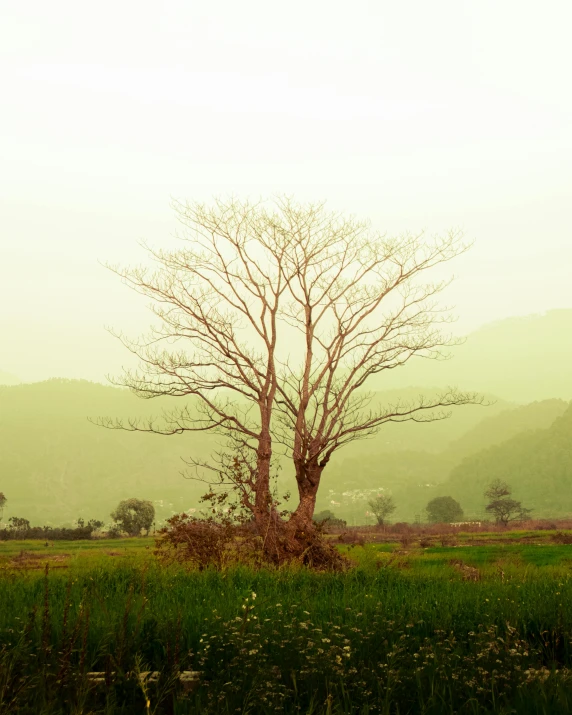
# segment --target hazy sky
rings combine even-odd
[[[0,369],[27,379],[63,376],[98,379],[119,369],[124,352],[104,330],[106,324],[138,331],[147,323],[139,301],[97,262],[138,262],[140,238],[158,245],[175,230],[169,197],[207,199],[214,194],[258,197],[284,191],[302,199],[327,199],[331,207],[371,218],[375,226],[392,232],[462,226],[477,245],[453,267],[458,279],[447,295],[460,317],[459,330],[468,330],[492,319],[572,306],[572,94],[570,90],[572,5],[569,0],[456,0],[376,1],[292,0],[284,4],[257,0],[139,2],[119,0],[92,3],[28,0],[2,0],[0,12],[0,121],[2,148],[0,168]]]

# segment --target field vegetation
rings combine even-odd
[[[153,538],[59,542],[8,541],[0,545],[0,713],[488,713],[563,713],[572,711],[572,613],[568,607],[572,594],[572,530],[562,523],[555,529],[504,530],[493,527],[452,528],[395,526],[379,530],[335,530],[327,536],[352,563],[347,572],[317,572],[295,567],[253,569],[237,564],[221,570],[166,566],[155,559]]]

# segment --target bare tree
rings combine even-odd
[[[496,523],[506,527],[512,521],[520,521],[524,520],[528,517],[532,510],[522,506],[521,502],[511,498],[512,490],[508,484],[496,478],[483,493],[489,503],[485,506],[486,511],[492,514],[495,518]]]
[[[133,341],[119,335],[127,347],[141,359],[142,370],[126,373],[120,381],[141,397],[178,396],[192,398],[192,405],[164,415],[161,423],[102,421],[106,426],[174,434],[192,430],[213,431],[230,443],[239,463],[227,452],[220,453],[221,473],[239,474],[238,485],[243,505],[252,512],[260,534],[267,540],[272,525],[271,549],[281,547],[293,555],[306,548],[300,535],[313,532],[312,518],[322,473],[336,449],[355,439],[373,434],[389,421],[430,421],[448,416],[439,409],[476,401],[476,395],[449,390],[437,398],[387,406],[374,405],[364,386],[373,376],[406,364],[414,356],[437,358],[453,341],[438,328],[449,319],[433,300],[447,282],[419,283],[420,275],[452,259],[467,248],[458,232],[426,242],[423,235],[390,238],[374,233],[366,223],[327,212],[322,204],[301,206],[288,199],[278,199],[271,208],[234,201],[215,201],[212,206],[175,203],[176,214],[185,229],[182,248],[171,251],[148,250],[157,268],[114,269],[129,286],[152,300],[152,308],[160,322],[147,339]],[[300,501],[287,523],[280,518],[270,491],[271,463],[277,447],[292,457]]]
[[[498,479],[493,480],[487,488],[484,493],[485,498],[491,501],[498,500],[507,497],[511,495],[512,491],[511,487],[505,482],[497,478]]]
[[[384,406],[375,405],[365,387],[372,377],[403,366],[413,357],[438,358],[444,355],[442,349],[456,342],[439,328],[451,318],[434,300],[449,282],[422,282],[424,274],[468,249],[457,231],[425,242],[423,235],[407,235],[391,238],[372,232],[368,224],[326,213],[321,205],[307,209],[283,200],[280,204],[291,237],[283,266],[290,299],[285,308],[285,319],[302,334],[303,350],[299,361],[290,356],[283,364],[278,383],[278,400],[282,421],[281,441],[291,450],[299,493],[299,503],[290,521],[295,529],[309,530],[323,471],[336,450],[353,440],[374,434],[384,423],[400,421],[431,421],[448,417],[447,407],[477,402],[477,395],[449,389],[435,399],[420,396],[417,401]]]
[[[118,334],[123,343],[141,360],[141,370],[126,372],[116,383],[129,387],[141,398],[171,396],[191,398],[192,404],[182,409],[165,413],[161,421],[125,422],[110,419],[98,421],[106,427],[174,434],[190,431],[211,431],[228,440],[242,463],[241,499],[254,515],[261,530],[268,530],[268,519],[275,512],[270,493],[270,479],[272,456],[272,417],[277,385],[276,358],[279,304],[286,287],[283,263],[289,237],[276,229],[277,217],[261,206],[232,200],[228,202],[215,201],[213,205],[174,203],[174,210],[183,228],[181,249],[169,251],[147,249],[155,268],[121,268],[110,266],[131,288],[152,300],[151,309],[160,321],[147,337],[135,341]],[[222,453],[222,472],[226,471],[228,455]]]

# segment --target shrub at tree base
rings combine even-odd
[[[201,570],[209,566],[220,570],[248,555],[252,557],[255,551],[252,534],[243,529],[242,539],[238,538],[238,527],[226,521],[217,522],[213,519],[200,519],[184,513],[169,518],[166,526],[159,530],[159,537],[157,541],[156,555],[165,563],[176,562],[191,565]]]
[[[295,536],[295,544],[305,546],[301,553],[297,550],[291,554],[288,550],[288,540],[276,540],[278,548],[275,553],[268,551],[265,547],[264,539],[256,533],[248,522],[235,521],[232,516],[218,514],[204,518],[199,518],[183,513],[172,517],[168,520],[166,526],[159,530],[155,552],[159,559],[165,563],[174,563],[187,564],[200,570],[209,567],[219,571],[239,563],[255,566],[268,565],[278,566],[293,562],[320,570],[345,570],[349,564],[339,551],[325,540],[319,527],[309,532],[298,532]]]

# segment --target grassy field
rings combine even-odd
[[[0,713],[400,713],[572,713],[572,545],[553,544],[548,533],[531,545],[525,533],[511,532],[501,539],[496,532],[488,543],[468,544],[460,534],[456,545],[420,547],[418,543],[387,542],[356,546],[340,546],[357,565],[345,574],[315,573],[300,569],[253,571],[239,566],[223,573],[160,567],[153,557],[153,539],[76,542],[6,542],[0,544]],[[179,671],[200,671],[197,682],[179,683]],[[153,682],[137,673],[158,671]],[[99,683],[88,673],[101,672]]]

